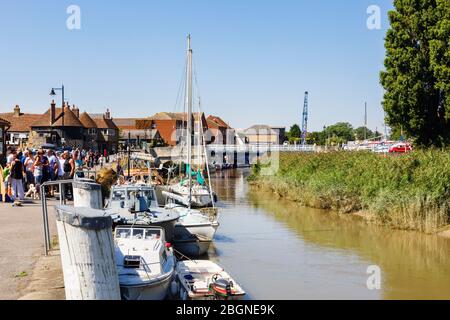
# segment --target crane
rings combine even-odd
[[[309,94],[307,90],[305,93],[305,95],[304,104],[302,120],[302,145],[305,146],[306,144],[307,133],[308,121],[308,98]]]

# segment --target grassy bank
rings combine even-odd
[[[366,152],[341,152],[314,154],[304,154],[284,153],[280,154],[279,170],[275,175],[267,176],[261,175],[261,165],[255,165],[249,180],[253,187],[269,189],[280,196],[314,208],[331,209],[343,213],[351,213],[362,212],[373,221],[401,229],[433,232],[449,223],[450,213],[450,151],[428,150],[397,156],[387,156]]]

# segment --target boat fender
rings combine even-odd
[[[170,288],[172,296],[175,297],[179,294],[179,286],[178,284],[175,280],[171,282],[171,290]]]

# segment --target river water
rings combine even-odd
[[[271,194],[250,190],[246,180],[249,171],[237,170],[220,172],[213,174],[212,183],[220,199],[220,227],[217,233],[214,245],[210,249],[209,258],[223,266],[247,291],[248,299],[450,299],[450,239],[368,225],[355,217],[338,215],[327,211],[305,208],[291,202],[277,199]],[[367,283],[370,276],[367,269],[371,266],[378,266],[381,271],[380,278],[381,288],[369,290]]]

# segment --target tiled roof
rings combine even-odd
[[[119,129],[115,124],[113,120],[114,119],[105,119],[104,115],[92,115],[91,113],[91,117],[99,129],[112,129],[119,130]]]
[[[56,122],[51,125],[50,122],[50,108],[42,115],[40,117],[36,122],[32,123],[31,127],[63,127],[61,126],[68,127],[83,127],[83,125],[69,107],[64,107],[64,116],[59,118]],[[55,108],[55,118],[59,117],[61,113],[62,108]]]
[[[152,119],[148,118],[114,118],[114,120],[113,120],[115,124],[119,129],[126,130],[128,129],[129,130],[137,129],[138,125],[138,122],[142,122],[146,120],[150,121]]]
[[[216,128],[221,127],[223,127],[229,129],[231,128],[228,124],[219,117],[217,116],[210,115],[207,119],[209,124],[211,122],[212,122],[216,124]]]
[[[79,121],[80,120],[84,127],[89,129],[96,128],[97,128],[97,126],[95,122],[88,113],[84,112],[80,115]]]
[[[276,135],[279,134],[269,126],[267,125],[255,125],[249,128],[244,131],[246,133],[253,133],[260,134],[260,130],[261,131],[264,131],[262,133],[268,134],[268,133]]]
[[[174,113],[172,112],[159,112],[161,113],[157,113],[150,118],[150,119],[155,120],[173,120],[186,121],[187,119],[187,113],[183,112]],[[204,113],[203,113],[196,112],[192,114],[195,121],[198,121],[202,116],[203,118]]]
[[[1,112],[0,117],[9,122],[11,126],[9,131],[12,132],[29,132],[31,128],[31,124],[37,121],[41,116],[40,114],[30,114],[20,113],[20,116],[14,116],[14,113],[2,113]]]
[[[0,125],[5,126],[9,126],[10,124],[10,122],[5,119],[1,118],[0,119]]]

